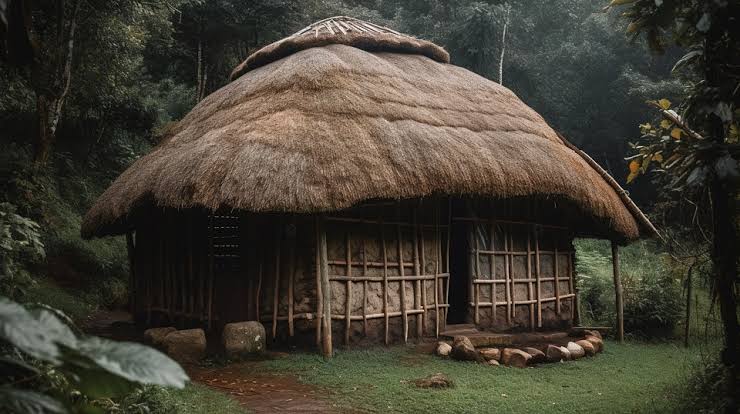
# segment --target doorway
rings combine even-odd
[[[470,249],[469,234],[469,225],[467,222],[453,219],[450,223],[450,235],[449,258],[450,262],[449,297],[449,308],[447,319],[447,324],[458,324],[467,322],[468,310],[470,277],[469,268]],[[452,203],[452,217],[465,217],[467,212],[465,200],[455,199]]]

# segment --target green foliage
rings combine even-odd
[[[624,311],[625,331],[634,336],[650,338],[663,338],[672,336],[682,314],[682,300],[680,280],[676,280],[669,263],[670,257],[664,253],[660,253],[654,244],[649,242],[641,242],[621,249],[620,266],[624,295]],[[582,317],[590,323],[606,326],[614,326],[616,318],[610,248],[608,242],[595,240],[578,240],[577,245],[577,260],[578,288],[580,293]]]
[[[24,364],[22,354],[32,358],[43,366],[54,367],[60,381],[84,397],[85,401],[73,400],[61,393],[62,386],[51,387],[51,392],[44,396],[35,392],[13,388],[13,384],[25,382],[41,375],[37,372],[6,378],[8,384],[0,387],[4,392],[0,407],[14,412],[25,413],[40,412],[39,407],[51,404],[50,398],[65,409],[59,412],[88,410],[90,400],[123,396],[134,390],[137,383],[182,388],[189,378],[177,363],[158,351],[136,343],[118,342],[95,337],[79,336],[74,333],[71,327],[57,317],[58,311],[45,307],[30,311],[18,304],[0,296],[0,340],[12,347],[5,358],[4,365],[11,363],[16,366]],[[13,393],[22,396],[22,405],[15,399],[3,399]]]
[[[0,203],[0,294],[14,298],[24,295],[27,289],[33,285],[33,281],[26,267],[37,266],[45,257],[44,245],[41,240],[40,228],[38,224],[32,220],[17,214],[15,206],[9,203]]]
[[[682,397],[683,412],[690,413],[704,413],[706,414],[727,412],[728,404],[727,398],[729,382],[728,379],[729,373],[726,367],[718,361],[713,360],[707,363],[702,363],[697,365],[693,374],[687,382],[686,392]]]

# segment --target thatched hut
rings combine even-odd
[[[554,329],[570,326],[577,318],[573,239],[577,236],[604,238],[622,244],[657,231],[604,169],[548,126],[544,119],[503,86],[449,63],[448,53],[438,46],[368,22],[337,16],[318,22],[253,54],[232,73],[232,81],[200,102],[152,152],[142,157],[115,180],[86,215],[82,228],[83,237],[127,234],[132,272],[132,308],[139,321],[215,325],[246,319],[264,322],[275,341],[294,337],[315,340],[330,349],[332,338],[348,343],[364,341],[388,342],[438,334],[449,324],[466,322],[491,331]]]

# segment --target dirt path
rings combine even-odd
[[[293,375],[273,375],[255,372],[258,362],[248,361],[216,367],[193,366],[185,367],[192,380],[228,395],[236,400],[247,409],[258,414],[279,412],[294,413],[347,413],[346,409],[341,410],[331,403],[329,391],[302,383]],[[132,322],[130,314],[122,311],[99,311],[91,314],[81,324],[84,331],[90,334],[117,340],[143,341],[143,334]]]
[[[346,412],[346,410],[340,410],[329,401],[329,392],[306,384],[300,383],[296,377],[291,375],[273,375],[261,373],[252,373],[255,369],[255,362],[240,362],[221,367],[208,368],[202,367],[191,367],[187,369],[192,380],[227,394],[238,401],[243,406],[256,413],[288,412],[293,413],[335,413]]]

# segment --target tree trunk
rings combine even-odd
[[[40,56],[36,55],[32,66],[32,83],[36,94],[37,122],[37,134],[34,158],[34,163],[38,166],[46,163],[52,151],[55,140],[57,128],[61,115],[64,101],[68,93],[71,79],[74,43],[74,35],[76,27],[76,19],[80,4],[79,0],[72,3],[68,18],[65,21],[64,2],[60,7],[59,19],[58,23],[59,28],[57,41],[45,46],[51,48],[54,43],[57,47],[56,53],[52,53],[53,59],[49,62],[41,61]],[[33,27],[27,27],[29,34],[33,33]]]
[[[711,185],[714,234],[713,247],[713,260],[715,271],[715,289],[717,293],[724,330],[725,346],[722,352],[722,361],[728,369],[730,376],[728,386],[730,402],[727,412],[737,413],[738,404],[736,392],[740,375],[740,367],[738,359],[738,347],[740,343],[738,336],[740,329],[737,316],[737,301],[735,295],[735,282],[737,278],[737,262],[738,258],[737,241],[733,211],[734,201],[730,193],[716,177]]]
[[[505,19],[502,31],[502,35],[501,48],[499,63],[499,84],[503,85],[503,66],[506,44],[506,34],[510,16],[511,7],[507,2],[506,7],[506,12]]]

